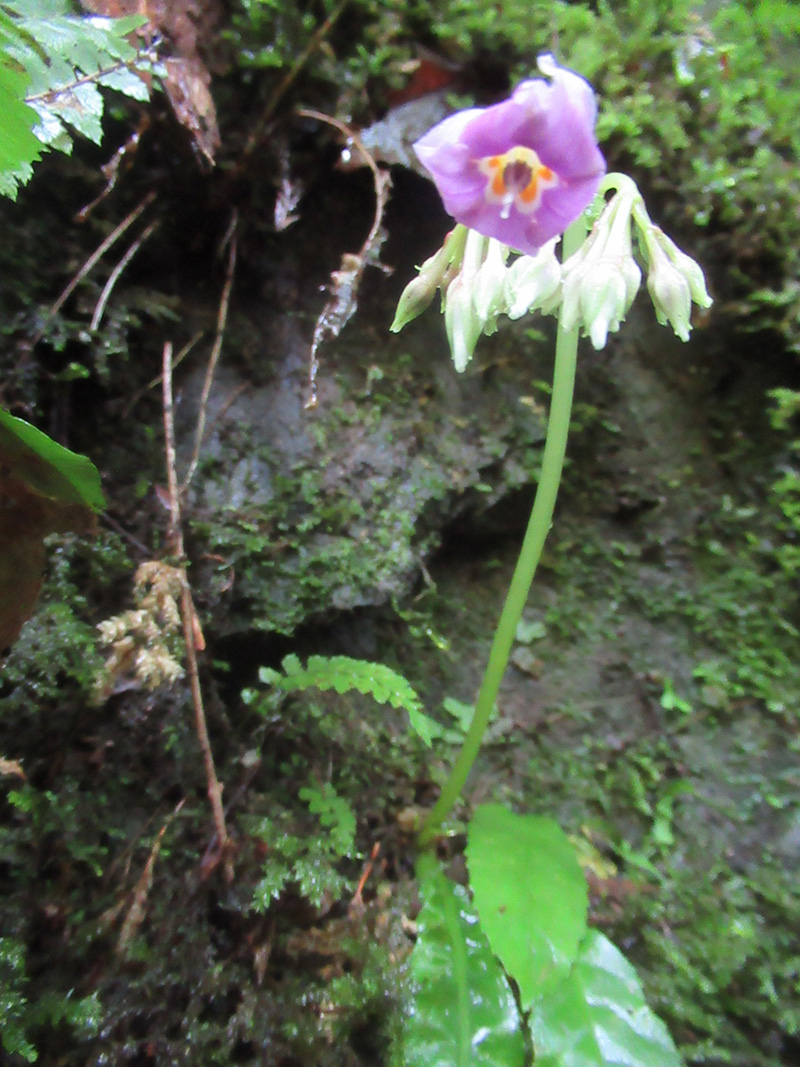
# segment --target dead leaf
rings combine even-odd
[[[58,502],[38,494],[10,471],[4,456],[0,453],[0,652],[15,641],[25,621],[32,615],[41,585],[45,558],[44,537],[55,532],[89,533],[96,529],[96,517],[91,509],[82,504]]]
[[[86,9],[108,17],[139,14],[147,18],[148,24],[143,32],[169,42],[170,55],[163,60],[166,73],[163,86],[178,121],[190,132],[195,149],[212,165],[220,140],[215,107],[210,91],[211,76],[202,54],[217,45],[219,23],[222,17],[222,6],[218,0],[82,0]]]
[[[214,103],[209,89],[210,74],[198,57],[183,57],[175,56],[165,60],[166,76],[164,87],[178,121],[191,133],[196,148],[213,166],[215,154],[221,143]]]

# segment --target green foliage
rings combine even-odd
[[[97,512],[105,507],[99,472],[88,458],[70,451],[57,443],[33,426],[0,410],[0,446],[6,467],[35,493],[60,503],[81,504]]]
[[[639,942],[638,957],[646,960],[648,989],[681,1037],[685,1057],[692,1063],[740,1063],[760,1067],[774,1067],[777,1048],[786,1047],[791,1062],[791,1043],[800,1032],[797,976],[800,971],[800,894],[795,873],[780,860],[768,862],[760,872],[736,873],[725,859],[711,862],[701,874],[678,864],[659,894],[637,894],[629,903],[618,934]]]
[[[429,745],[436,726],[422,711],[419,697],[404,677],[387,666],[341,656],[331,657],[311,656],[305,669],[296,655],[289,655],[282,662],[284,674],[269,668],[260,668],[259,675],[261,681],[278,687],[287,692],[300,691],[312,688],[335,691],[341,694],[355,690],[371,696],[376,702],[407,710],[412,728]]]
[[[15,938],[0,937],[0,1014],[2,1021],[0,1028],[0,1044],[8,1055],[16,1055],[30,1063],[37,1062],[38,1052],[25,1035],[35,1029],[46,1025],[52,1027],[63,1023],[81,1033],[95,1032],[99,1024],[99,1005],[96,995],[80,998],[49,991],[34,1001],[26,999],[25,952],[23,944]]]
[[[432,1063],[517,1065],[525,1049],[519,1038],[523,1020],[512,1000],[493,952],[516,985],[534,1048],[535,1062],[550,1067],[641,1067],[680,1067],[681,1060],[666,1028],[647,1006],[634,968],[603,934],[586,928],[587,887],[573,847],[553,820],[514,813],[494,804],[478,807],[468,833],[467,857],[475,911],[470,908],[464,888],[448,883],[429,856],[420,859],[421,893],[425,904],[419,918],[418,940],[411,958],[411,974],[416,990],[406,1026],[406,1063],[427,1067]],[[476,1032],[486,1035],[486,1048],[476,1040]],[[502,1041],[488,1043],[494,1035],[502,1036]]]
[[[0,937],[0,1012],[3,1022],[0,1028],[0,1041],[5,1052],[10,1055],[18,1055],[28,1062],[34,1062],[37,1058],[37,1052],[26,1037],[26,1012],[27,1002],[24,994],[25,982],[25,961],[24,946],[18,940],[7,937]]]
[[[137,17],[110,19],[74,15],[68,0],[4,0],[0,7],[0,101],[3,105],[4,127],[0,147],[0,193],[15,198],[19,185],[30,178],[33,164],[44,147],[71,152],[73,131],[100,143],[104,105],[100,87],[111,89],[138,100],[148,99],[148,87],[134,70],[141,63],[136,50],[126,38],[143,21]]]
[[[50,540],[43,592],[35,614],[26,624],[3,666],[0,690],[0,716],[7,722],[23,722],[36,715],[49,714],[54,707],[69,706],[72,701],[83,707],[89,701],[103,661],[96,627],[90,624],[91,611],[86,592],[91,588],[97,597],[108,596],[115,584],[129,577],[131,565],[122,540],[114,534],[103,533],[91,541],[59,537]]]
[[[633,967],[606,937],[592,929],[586,935],[568,977],[535,1002],[531,1019],[537,1067],[603,1067],[614,1064],[646,1065],[650,1067],[680,1067],[681,1060],[665,1026],[646,1005],[639,980]]]
[[[13,62],[6,49],[15,31],[14,22],[0,9],[0,69],[0,105],[3,115],[3,134],[0,138],[0,190],[11,196],[16,194],[17,180],[30,175],[32,163],[39,158],[41,151],[40,141],[33,134],[32,129],[37,120],[37,113],[23,101],[28,82],[26,74]]]
[[[350,804],[342,797],[337,794],[330,782],[326,782],[321,788],[315,785],[300,788],[299,797],[308,804],[310,812],[318,816],[321,824],[330,834],[330,849],[338,856],[353,856],[355,845],[356,817]]]
[[[355,815],[347,803],[328,782],[322,790],[312,785],[301,790],[301,797],[307,801],[311,812],[318,815],[321,830],[300,835],[294,831],[288,812],[257,820],[249,829],[252,834],[263,839],[269,849],[262,876],[254,889],[252,907],[256,911],[266,911],[288,886],[292,885],[317,908],[332,904],[346,889],[349,881],[338,872],[335,865],[339,859],[355,856],[354,843]]]
[[[431,860],[427,870],[420,860],[423,907],[418,918],[418,937],[410,962],[411,978],[416,990],[405,1028],[403,1047],[404,1067],[431,1067],[438,1064],[447,1064],[453,1067],[522,1067],[525,1051],[520,1026],[520,1014],[507,980],[496,960],[478,923],[478,916],[465,889],[448,881]]]
[[[517,983],[523,1008],[527,1010],[543,992],[565,977],[577,955],[578,946],[585,933],[588,902],[586,882],[572,845],[554,820],[532,815],[518,815],[499,805],[483,805],[476,810],[470,823],[467,852],[470,880],[482,926],[497,956]]]

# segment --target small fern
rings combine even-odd
[[[321,786],[311,785],[299,789],[299,796],[308,806],[311,813],[318,816],[321,824],[329,833],[330,848],[336,854],[343,857],[353,855],[355,847],[356,817],[351,806],[345,798],[337,794],[330,781]]]
[[[373,697],[376,702],[407,710],[411,727],[428,746],[438,730],[437,724],[422,712],[421,700],[407,679],[386,665],[340,656],[329,657],[311,656],[305,668],[296,655],[288,655],[282,662],[283,673],[269,668],[261,668],[259,674],[260,680],[288,692],[301,691],[311,688],[334,691],[343,694],[354,690]]]

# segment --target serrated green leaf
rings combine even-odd
[[[348,886],[347,880],[334,869],[330,862],[321,859],[317,856],[299,857],[295,862],[291,874],[291,881],[296,883],[300,892],[315,908],[321,908],[327,901],[328,905],[341,896]]]
[[[0,410],[0,454],[11,473],[39,495],[66,504],[82,504],[97,512],[106,507],[98,470],[88,458],[68,450],[28,423]]]
[[[2,117],[0,124],[0,174],[12,179],[15,187],[20,173],[40,156],[41,146],[31,131],[36,121],[36,112],[25,103],[23,98],[29,80],[25,73],[13,67],[7,57],[0,54],[0,113]]]
[[[100,143],[103,102],[97,84],[107,85],[138,100],[147,98],[147,85],[130,69],[137,61],[137,50],[126,38],[132,29],[146,21],[138,16],[115,19],[75,14],[66,0],[4,0],[0,21],[0,193],[15,197],[18,185],[30,178],[30,164],[40,157],[42,145],[69,153],[74,130]]]
[[[524,1044],[517,1005],[505,975],[493,955],[465,889],[449,881],[434,865],[419,887],[424,904],[418,918],[418,938],[409,962],[416,993],[404,1027],[404,1067],[521,1067],[524,1060]]]
[[[259,675],[262,682],[275,685],[287,692],[300,691],[310,688],[335,691],[342,694],[355,690],[372,697],[378,702],[408,711],[411,727],[429,746],[437,728],[436,724],[422,712],[420,699],[411,685],[402,675],[385,665],[343,656],[325,657],[312,655],[304,669],[297,655],[289,655],[282,661],[283,675],[270,668],[261,668]]]
[[[468,831],[467,858],[474,898],[482,924],[494,952],[517,983],[523,1008],[528,1008],[542,992],[567,976],[587,927],[588,893],[585,879],[572,844],[554,820],[532,815],[519,815],[499,805],[483,805],[475,811]]]
[[[274,862],[267,872],[259,881],[254,888],[251,906],[254,911],[263,912],[268,910],[273,900],[279,897],[285,886],[290,879],[291,872],[288,865],[280,865]]]
[[[568,977],[535,1004],[531,1018],[531,1026],[536,1056],[536,1067],[681,1067],[681,1059],[665,1025],[647,1006],[638,977],[632,965],[606,937],[597,931],[590,930],[582,943],[579,955]]]
[[[66,133],[65,123],[98,145],[102,139],[102,118],[104,107],[103,98],[97,86],[93,83],[88,83],[57,92],[44,103],[38,103],[34,105],[40,118],[40,124],[35,131],[40,140],[51,147],[56,147],[63,150],[58,138]]]
[[[125,67],[120,68],[103,75],[98,80],[98,84],[105,88],[113,89],[132,99],[145,102],[149,97],[149,90],[147,85],[137,74]]]

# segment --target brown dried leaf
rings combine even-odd
[[[221,144],[214,103],[209,89],[210,74],[198,57],[174,57],[165,60],[166,76],[164,87],[178,121],[190,132],[196,149],[213,165],[215,153]]]
[[[184,805],[185,801],[181,800],[172,814],[165,822],[152,845],[148,858],[140,876],[132,892],[130,905],[121,927],[116,949],[117,955],[123,958],[127,957],[131,942],[136,935],[146,915],[148,897],[152,884],[155,866],[165,833]]]
[[[164,88],[177,119],[191,134],[196,150],[213,165],[215,153],[221,144],[214,103],[209,89],[211,77],[202,54],[216,46],[218,38],[217,28],[222,15],[222,6],[218,0],[83,0],[83,6],[96,13],[110,17],[139,14],[147,18],[149,33],[159,33],[168,42],[172,55],[164,60],[166,71]]]
[[[15,641],[24,623],[32,615],[41,584],[45,555],[43,539],[50,533],[63,532],[85,533],[95,531],[96,517],[91,509],[82,504],[62,503],[37,494],[20,479],[14,476],[0,454],[0,652]]]

